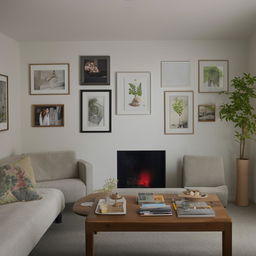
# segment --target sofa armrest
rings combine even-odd
[[[80,179],[85,183],[86,187],[86,193],[87,195],[93,192],[93,169],[92,164],[89,163],[89,162],[82,160],[78,160],[78,174]]]

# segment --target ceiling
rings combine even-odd
[[[244,39],[249,37],[255,28],[256,22],[256,0],[0,0],[0,32],[1,32],[19,41],[66,41],[101,40],[160,40],[183,39]]]

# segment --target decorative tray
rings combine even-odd
[[[126,202],[125,198],[123,198],[116,200],[112,200],[110,199],[107,203],[105,199],[99,199],[95,211],[96,214],[103,215],[125,215],[126,213]]]
[[[203,192],[201,192],[197,190],[188,190],[186,191],[185,191],[179,194],[178,196],[181,197],[191,199],[196,199],[207,198],[208,196],[208,194]]]

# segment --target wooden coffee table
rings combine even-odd
[[[76,214],[87,216],[85,220],[86,242],[86,256],[94,256],[94,235],[98,232],[134,232],[138,231],[149,232],[194,232],[222,232],[222,256],[232,256],[232,221],[228,214],[216,195],[210,195],[204,199],[198,199],[198,201],[207,201],[214,209],[216,217],[212,218],[178,218],[174,210],[172,216],[143,217],[138,214],[137,211],[139,207],[136,203],[136,196],[125,196],[127,203],[127,214],[125,215],[112,216],[108,215],[95,215],[95,209],[98,199],[103,197],[103,194],[93,194],[79,200],[74,205],[73,210]],[[94,207],[86,207],[80,206],[80,202],[95,201]],[[171,199],[178,196],[172,195],[164,195],[166,203],[171,203]]]

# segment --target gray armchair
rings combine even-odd
[[[197,189],[206,193],[212,194],[216,194],[219,198],[223,205],[226,207],[228,202],[228,188],[225,182],[224,168],[222,158],[217,156],[193,156],[185,155],[183,161],[183,184],[185,188]]]

